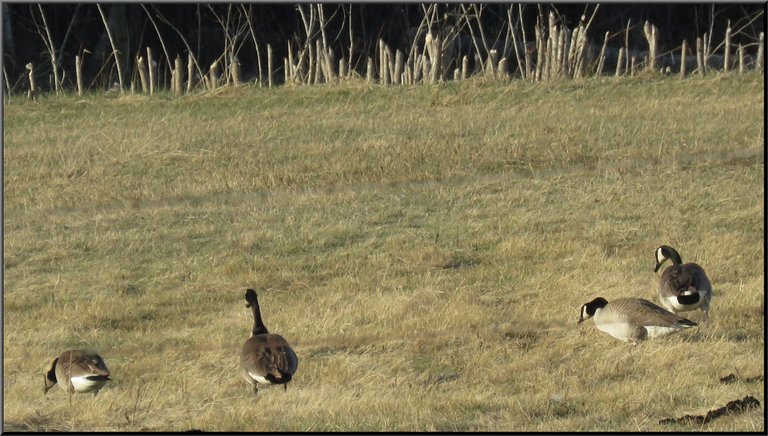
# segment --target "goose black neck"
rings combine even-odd
[[[260,312],[258,301],[254,296],[253,300],[250,302],[253,314],[254,319],[254,323],[252,331],[252,335],[266,334],[269,333],[267,328],[264,325],[261,317]]]
[[[667,246],[666,248],[668,249],[666,254],[669,259],[671,260],[674,265],[680,265],[682,264],[682,260],[680,255],[674,248]]]

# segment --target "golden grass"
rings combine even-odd
[[[135,97],[42,98],[38,103],[6,104],[4,118],[4,425],[6,429],[135,431],[201,429],[215,431],[345,430],[536,431],[764,431],[763,408],[698,426],[659,426],[659,419],[703,412],[749,394],[764,402],[763,383],[720,384],[718,378],[733,372],[743,378],[764,374],[763,77],[727,75],[712,78],[600,80],[551,84],[453,84],[444,86],[383,88],[360,85],[236,90],[176,99]],[[638,296],[656,301],[653,248],[666,242],[706,268],[715,287],[710,322],[694,330],[642,344],[635,352],[587,324],[576,327],[580,305],[596,297]],[[250,286],[259,288],[265,324],[291,341],[301,362],[290,388],[265,387],[255,400],[238,373],[238,353],[252,325],[242,292]],[[42,396],[42,377],[56,353],[78,346],[100,351],[113,373],[113,381],[96,397],[77,395],[71,407],[59,389]]]

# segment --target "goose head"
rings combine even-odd
[[[580,324],[584,321],[594,316],[597,312],[597,310],[604,308],[608,304],[607,300],[601,297],[598,297],[593,300],[581,306],[580,317],[577,324]]]
[[[654,272],[657,272],[663,263],[667,260],[671,260],[674,265],[678,265],[682,264],[681,256],[679,254],[675,249],[667,245],[663,245],[658,247],[655,251],[656,266],[655,267]]]

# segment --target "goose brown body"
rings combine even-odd
[[[656,249],[656,272],[667,259],[671,260],[672,264],[663,271],[659,280],[659,298],[662,305],[670,311],[677,313],[701,309],[707,320],[712,294],[712,287],[706,273],[702,267],[695,263],[683,263],[679,253],[670,246],[662,245]]]
[[[67,350],[54,360],[45,378],[45,392],[57,384],[64,390],[70,394],[74,393],[93,392],[94,397],[110,378],[110,373],[102,357],[95,352],[84,350]]]
[[[297,369],[298,363],[298,358],[286,340],[281,335],[269,333],[262,321],[255,290],[247,289],[245,296],[247,302],[246,306],[252,308],[254,319],[254,326],[252,330],[252,336],[244,343],[240,357],[241,375],[252,387],[257,393],[259,384],[283,384],[287,387]]]

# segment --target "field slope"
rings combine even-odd
[[[541,84],[487,84],[472,82],[434,87],[369,87],[357,84],[273,89],[244,88],[186,97],[93,96],[16,100],[4,107],[3,406],[5,430],[143,430],[278,431],[282,430],[601,431],[765,431],[764,412],[764,376],[764,77],[749,74],[694,78],[646,78]],[[715,289],[710,321],[683,333],[630,347],[598,331],[591,321],[577,327],[580,305],[596,297],[638,296],[656,301],[653,249],[664,242],[707,269]],[[301,361],[290,388],[264,388],[255,399],[238,374],[238,354],[252,324],[243,296],[246,287],[258,288],[265,325],[291,342]],[[65,393],[57,389],[43,396],[43,376],[54,356],[69,347],[100,350],[114,377],[96,398],[81,394],[69,405]],[[751,394],[762,407],[700,425],[659,425],[659,419],[706,412]],[[741,380],[725,385],[718,379],[732,373]]]

